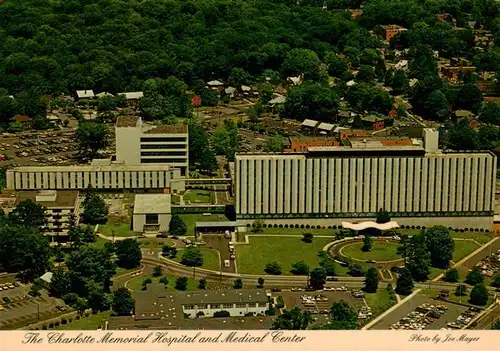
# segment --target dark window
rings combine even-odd
[[[177,159],[167,158],[157,158],[155,159],[141,159],[141,163],[185,163],[187,162],[186,159],[181,158]]]
[[[146,214],[146,225],[154,225],[158,224],[158,214]]]
[[[184,145],[174,144],[142,144],[141,147],[142,150],[147,149],[184,149],[185,147]]]
[[[141,156],[186,156],[186,151],[147,151],[145,152],[141,152]]]
[[[185,137],[163,137],[155,138],[145,137],[140,139],[141,143],[146,142],[187,142],[187,138]]]

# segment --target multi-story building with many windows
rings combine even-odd
[[[53,243],[59,239],[65,241],[68,239],[62,238],[68,235],[68,230],[72,224],[78,224],[79,214],[79,210],[78,191],[66,191],[45,190],[41,191],[20,191],[16,200],[16,207],[21,201],[28,200],[38,203],[44,207],[47,220],[47,225],[42,229],[45,234],[51,237]]]
[[[489,152],[441,152],[437,145],[438,136],[436,131],[424,130],[424,145],[413,145],[385,147],[375,142],[371,144],[364,140],[356,141],[347,146],[333,147],[309,147],[307,153],[295,154],[237,154],[235,162],[236,213],[238,220],[248,224],[259,218],[270,224],[340,225],[341,221],[374,218],[379,209],[387,210],[393,219],[404,225],[417,225],[424,226],[441,224],[453,228],[469,228],[492,229],[493,223],[496,156]]]
[[[166,165],[139,165],[131,166],[120,164],[113,164],[109,160],[104,164],[97,164],[78,166],[27,166],[14,168],[6,171],[7,189],[16,190],[81,190],[86,189],[89,185],[97,189],[106,189],[165,192],[167,193],[183,191],[185,186],[183,178],[181,178],[179,169],[174,169]]]
[[[132,116],[123,116],[118,118],[115,127],[116,149],[116,160],[127,165],[143,165],[147,164],[160,165],[168,165],[180,169],[183,176],[187,174],[188,166],[188,127],[185,125],[150,124],[143,121],[140,117]]]

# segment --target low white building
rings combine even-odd
[[[135,199],[133,213],[133,232],[142,232],[151,230],[163,232],[164,231],[168,231],[171,218],[171,194],[136,194]]]
[[[231,317],[242,316],[251,313],[254,315],[264,315],[269,308],[269,301],[264,289],[236,289],[234,290],[213,291],[193,292],[179,292],[177,298],[182,307],[182,311],[191,318],[202,317],[213,317],[215,312],[228,311]]]
[[[30,200],[40,204],[44,207],[47,219],[47,225],[42,229],[45,235],[51,236],[53,243],[60,236],[67,236],[69,228],[70,228],[72,223],[78,224],[78,220],[80,211],[78,197],[78,191],[65,191],[46,190],[42,191],[25,191],[19,192],[16,201],[16,207],[21,201]]]

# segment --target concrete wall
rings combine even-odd
[[[492,230],[493,226],[493,216],[478,217],[472,216],[474,217],[394,217],[390,219],[402,225],[419,226],[424,226],[428,227],[437,225],[441,225],[455,229],[464,229],[466,228]],[[296,225],[294,224],[316,226],[318,225],[326,227],[335,225],[340,228],[341,222],[370,221],[374,221],[376,218],[306,218],[302,219],[263,219],[264,224],[268,225],[281,224]],[[246,230],[246,225],[254,223],[254,219],[251,220],[238,220],[239,231],[240,229]]]
[[[144,226],[146,223],[146,215],[144,214],[134,214],[133,217],[133,231],[136,232],[144,232]],[[159,231],[168,231],[171,218],[171,214],[159,214],[158,217],[158,223],[160,226]]]
[[[123,162],[127,165],[140,165],[140,143],[141,129],[140,124],[136,127],[115,127],[116,153],[116,158],[118,162]]]
[[[238,155],[236,159],[236,212],[239,219],[245,219],[242,215],[249,217],[269,214],[281,217],[287,214],[304,216],[321,214],[325,216],[331,214],[340,217],[373,216],[381,207],[391,213],[398,213],[403,217],[415,217],[415,221],[422,221],[417,214],[435,213],[440,216],[458,218],[457,216],[485,216],[494,211],[494,197],[496,162],[496,157],[489,153],[451,153],[449,154],[430,154],[423,157],[397,157],[377,158],[373,157],[359,158],[354,157],[336,158],[308,158],[296,155]],[[482,226],[491,220],[478,219]]]
[[[41,167],[38,172],[35,167],[30,167],[26,172],[23,168],[10,170],[7,173],[7,189],[18,190],[39,190],[48,189],[59,190],[68,189],[85,190],[90,183],[94,188],[101,189],[162,189],[172,187],[172,191],[176,192],[185,190],[185,185],[183,179],[177,179],[175,185],[171,185],[172,178],[180,178],[180,170],[170,169],[167,168],[159,170],[157,164],[150,167],[146,166],[142,166],[137,170],[121,170],[119,165],[115,171],[112,166],[105,169],[102,167],[82,167],[68,166],[67,170],[61,170],[61,167],[56,167],[52,172],[49,167]]]
[[[245,307],[235,307],[236,305],[234,303],[232,309],[231,307],[213,308],[208,304],[209,308],[202,309],[198,308],[192,309],[187,309],[183,308],[184,313],[188,314],[190,318],[196,318],[199,311],[203,312],[205,317],[213,317],[213,314],[218,311],[228,311],[231,317],[239,317],[243,316],[248,313],[253,313],[257,315],[262,314],[263,316],[270,306],[267,302],[265,307],[248,307],[248,305]],[[251,305],[255,306],[255,303],[251,303]]]

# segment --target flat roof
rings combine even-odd
[[[345,222],[341,222],[342,227],[348,229],[358,230],[362,230],[370,228],[375,228],[381,230],[387,230],[394,229],[399,227],[398,223],[394,221],[392,221],[385,223],[378,223],[371,221],[363,221],[365,222],[357,223]]]
[[[83,165],[55,166],[25,166],[13,168],[6,171],[25,172],[88,172],[103,171],[101,172],[110,171],[167,171],[173,169],[168,165],[155,165],[151,164],[143,165],[132,165],[116,164],[112,163],[110,166],[92,165],[85,164]]]
[[[424,151],[423,147],[419,146],[409,145],[383,146],[382,142],[376,141],[375,141],[365,143],[361,142],[354,142],[352,147],[350,146],[334,146],[308,147],[308,151],[315,152],[348,152],[358,150],[381,151],[412,151]]]
[[[171,194],[137,194],[135,197],[133,213],[136,214],[167,214],[171,213]]]
[[[95,96],[93,90],[77,90],[76,93],[78,98],[91,98]]]
[[[159,124],[157,125],[143,125],[143,133],[146,134],[186,134],[188,133],[188,129],[187,125],[181,124],[172,125],[164,124]]]
[[[38,201],[39,203],[48,208],[57,208],[64,207],[73,208],[78,197],[79,191],[64,190],[52,191],[44,193],[43,191],[39,192],[35,191],[23,191],[19,192],[16,201],[16,207],[21,201],[28,200],[32,200],[36,203],[37,195],[49,195],[53,192],[55,192],[55,201]]]
[[[235,227],[237,226],[237,222],[235,221],[218,221],[220,222],[214,221],[210,221],[202,222],[204,221],[200,222],[196,222],[195,226],[198,227]]]
[[[306,119],[301,123],[301,126],[305,126],[313,128],[317,126],[316,125],[320,122],[314,120]]]
[[[327,131],[331,131],[335,126],[333,124],[325,123],[323,122],[318,125],[318,129],[324,130]]]
[[[143,97],[144,95],[144,93],[142,92],[124,92],[122,93],[118,93],[118,95],[125,96],[126,99],[129,100],[139,99]]]
[[[116,127],[136,127],[140,119],[138,116],[120,116],[117,118]]]

